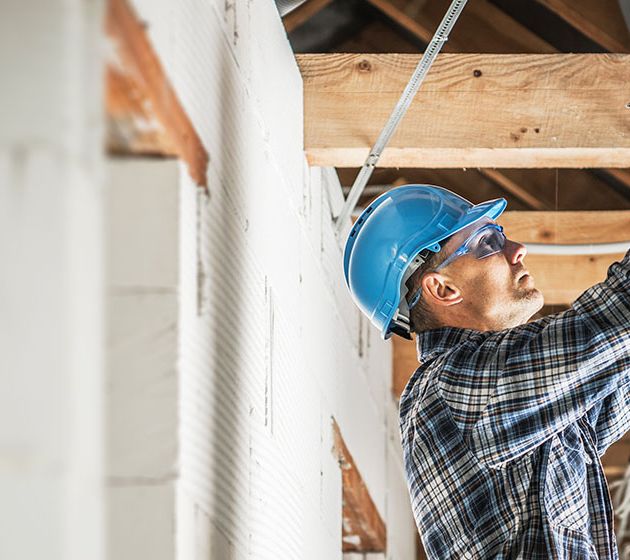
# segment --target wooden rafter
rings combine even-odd
[[[407,167],[625,167],[630,159],[630,136],[627,131],[630,114],[625,87],[630,75],[630,55],[611,54],[500,55],[445,54],[438,58],[424,85],[379,162],[380,166]],[[296,56],[304,81],[305,117],[305,148],[311,165],[353,167],[362,163],[419,59],[416,55],[325,54]]]
[[[610,52],[623,53],[630,52],[630,35],[617,0],[536,0],[542,5],[553,11],[583,34]]]
[[[432,38],[434,31],[423,25],[414,18],[408,15],[401,9],[396,6],[388,0],[368,0],[366,1],[392,20],[398,25],[425,43],[429,43]]]
[[[491,52],[497,47],[493,44],[488,44],[493,36],[500,33],[503,52],[554,52],[553,47],[521,25],[491,3],[483,0],[469,4],[465,13],[458,22],[457,31],[446,45],[460,52],[465,52],[470,48],[477,48],[479,52]],[[447,6],[440,2],[425,2],[417,17],[412,17],[389,0],[366,0],[400,26],[427,44],[431,40],[433,32],[439,24],[439,20]],[[542,210],[546,208],[544,204],[522,187],[497,170],[487,170],[479,169],[480,173],[533,209]],[[487,28],[491,33],[484,32]],[[472,45],[469,39],[473,38]]]
[[[386,552],[386,527],[370,495],[351,454],[344,441],[337,423],[333,420],[332,425],[335,449],[342,475],[343,522],[342,526],[343,552]]]
[[[147,154],[176,155],[186,162],[191,177],[199,186],[206,186],[206,172],[209,158],[201,140],[169,81],[143,27],[127,0],[109,0],[107,12],[107,32],[114,49],[114,59],[110,61],[107,73],[106,100],[110,123],[110,147],[113,151],[134,154]]]
[[[527,212],[523,211],[505,212],[499,217],[498,221],[504,228],[507,235],[514,240],[526,243],[548,243],[569,244],[604,243],[626,241],[630,239],[630,210],[611,210],[609,211],[565,211]]]
[[[558,52],[555,48],[512,18],[502,10],[487,0],[481,0],[468,4],[448,42],[445,46],[445,51],[453,50],[457,52],[546,53]],[[367,0],[398,25],[426,43],[430,40],[432,32],[436,28],[450,0],[437,0],[424,3],[412,12],[413,18],[403,8],[410,3],[406,0]],[[532,209],[544,210],[549,207],[545,202],[502,171],[479,169],[480,173]],[[609,174],[630,190],[630,181],[623,170],[610,170]],[[606,184],[599,184],[598,189],[614,198],[614,193]],[[571,194],[565,192],[562,200],[571,203],[567,198]],[[615,207],[612,199],[610,207]]]
[[[283,19],[284,26],[287,33],[291,32],[300,26],[331,3],[332,0],[307,0],[307,1],[294,10],[288,13]]]
[[[615,180],[619,182],[626,190],[629,195],[630,193],[630,171],[622,169],[609,169],[604,172]]]
[[[499,53],[503,54],[516,53],[554,53],[554,47],[487,0],[476,0],[467,4],[444,48],[444,52]],[[402,6],[410,3],[403,0],[366,0],[398,25],[426,43],[431,39],[450,3],[450,0],[435,0],[424,2],[420,9],[412,17]]]
[[[494,169],[479,169],[479,173],[491,180],[503,189],[511,194],[529,207],[536,210],[543,210],[547,209],[547,205],[529,192],[524,188],[504,174]]]

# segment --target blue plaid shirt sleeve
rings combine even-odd
[[[616,391],[607,397],[591,409],[589,411],[587,415],[589,422],[593,427],[595,431],[597,439],[597,449],[600,456],[604,454],[608,447],[623,436],[630,428],[630,387],[626,386],[622,386],[622,388]]]
[[[492,467],[497,467],[527,453],[583,416],[587,417],[594,426],[601,452],[627,430],[630,419],[628,408],[630,384],[630,250],[621,262],[615,262],[608,269],[607,279],[584,292],[567,311],[511,329],[493,333],[483,338],[471,338],[462,348],[465,364],[451,356],[442,371],[438,384],[455,420],[463,427],[470,447],[480,461]],[[451,369],[448,363],[458,365]]]

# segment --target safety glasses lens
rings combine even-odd
[[[502,251],[505,243],[505,237],[503,233],[497,229],[493,228],[484,229],[484,228],[477,233],[469,245],[470,251],[474,254],[477,259],[482,259],[490,256]]]

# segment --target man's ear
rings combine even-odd
[[[422,282],[422,292],[425,299],[430,300],[436,305],[445,307],[457,304],[464,300],[459,288],[449,279],[438,272],[431,272],[424,275]]]

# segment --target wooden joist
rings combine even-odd
[[[494,169],[479,169],[479,173],[492,181],[504,190],[508,192],[532,209],[539,210],[544,210],[548,208],[544,203],[519,184],[514,181],[504,174]]]
[[[479,0],[469,4],[457,23],[456,31],[452,33],[445,47],[445,51],[487,53],[491,52],[510,53],[553,53],[554,48],[487,0]],[[426,43],[430,41],[448,7],[448,0],[437,0],[430,2],[425,2],[414,17],[409,16],[397,3],[405,0],[366,0],[397,24]],[[530,193],[524,188],[496,169],[479,169],[480,173],[524,203],[529,209],[546,210],[545,204]]]
[[[630,55],[614,54],[491,55],[466,54],[444,54],[439,57],[380,161],[379,167],[572,167],[627,167],[630,160],[630,111],[625,86],[630,78]],[[419,55],[324,54],[296,56],[304,81],[305,125],[305,148],[311,165],[349,167],[361,165],[420,59]]]
[[[512,53],[553,53],[555,48],[488,0],[476,0],[467,4],[444,48],[444,52],[497,53],[505,54]],[[423,2],[420,7],[405,0],[366,0],[398,25],[425,43],[429,42],[447,10],[451,0],[434,0]]]
[[[497,221],[502,225],[508,238],[525,243],[547,243],[570,244],[599,243],[610,243],[630,240],[630,210],[611,210],[609,211],[562,211],[558,212],[548,211],[543,212],[507,211],[502,214]]]
[[[107,12],[107,33],[114,48],[106,76],[106,102],[109,119],[109,130],[108,147],[112,152],[136,155],[151,154],[176,156],[185,161],[192,179],[200,186],[206,186],[206,174],[208,162],[208,154],[190,119],[183,108],[163,69],[158,57],[152,47],[142,24],[126,0],[109,0]]]
[[[287,14],[283,19],[284,26],[287,33],[290,33],[300,26],[331,3],[332,0],[307,0],[307,1],[294,10]]]
[[[630,210],[618,211],[514,212],[506,212],[497,220],[503,227],[508,238],[525,243],[548,243],[571,244],[615,242],[630,240]],[[624,254],[611,255],[579,256],[554,256],[526,255],[525,265],[534,278],[535,286],[542,291],[547,305],[570,305],[584,290],[605,279],[607,270],[612,262],[620,260]],[[392,392],[398,399],[409,377],[418,366],[414,343],[393,336],[393,369]]]
[[[332,426],[334,441],[334,449],[342,472],[342,498],[343,502],[342,545],[343,552],[386,552],[386,527],[371,497],[355,463],[344,441],[337,423],[333,420]]]
[[[617,0],[536,0],[541,4],[554,12],[583,34],[610,52],[622,53],[630,51],[630,35]]]

